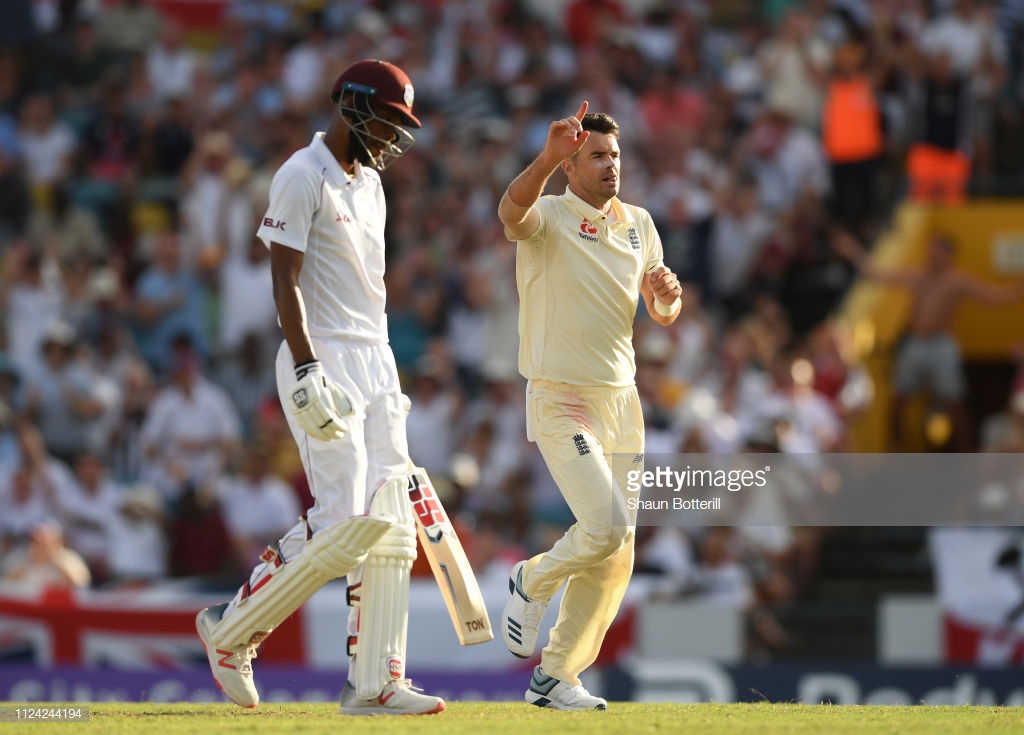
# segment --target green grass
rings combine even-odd
[[[614,735],[685,732],[700,735],[863,733],[958,735],[965,733],[1024,733],[1024,708],[961,706],[841,706],[785,704],[658,704],[612,703],[608,712],[559,712],[517,703],[454,703],[441,715],[420,717],[340,717],[334,704],[264,704],[254,710],[244,710],[229,704],[153,704],[91,703],[89,722],[23,723],[0,722],[0,735],[23,733],[30,735],[145,732],[161,735],[240,733],[327,735],[449,734],[454,735],[538,735],[557,734]]]

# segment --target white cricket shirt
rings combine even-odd
[[[299,280],[310,336],[318,338],[348,338],[378,344],[386,343],[384,230],[386,214],[385,200],[378,172],[356,163],[354,176],[348,176],[323,141],[323,132],[317,132],[309,146],[294,153],[275,174],[270,188],[270,204],[256,234],[269,248],[271,241],[302,252],[305,256]]]
[[[634,384],[636,371],[632,335],[642,279],[647,270],[661,264],[663,257],[662,243],[647,210],[612,199],[613,220],[567,189],[563,195],[541,197],[535,205],[541,224],[531,237],[517,243],[516,274],[520,297],[519,327],[520,337],[519,368],[526,379],[542,379],[578,385],[623,387]]]

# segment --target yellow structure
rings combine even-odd
[[[905,203],[897,210],[892,229],[879,240],[871,254],[872,262],[882,269],[916,268],[925,265],[929,237],[936,232],[947,233],[955,244],[957,266],[988,281],[1007,282],[1024,278],[1024,202],[1017,200],[979,200],[953,209]],[[883,452],[888,449],[889,417],[892,394],[891,377],[895,351],[909,319],[910,296],[907,290],[871,283],[863,279],[852,287],[838,313],[838,319],[851,330],[856,350],[875,382],[875,400],[867,411],[855,419],[851,428],[855,450],[865,452]],[[953,329],[966,360],[1008,360],[1014,346],[1024,341],[1024,303],[997,308],[968,303],[959,309]]]

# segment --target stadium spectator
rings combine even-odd
[[[157,41],[163,20],[157,11],[143,0],[116,0],[99,14],[99,36],[102,45],[123,57],[131,55],[144,55]]]
[[[406,426],[412,460],[427,471],[432,477],[447,476],[451,470],[451,463],[458,437],[457,431],[465,406],[465,399],[454,384],[455,377],[450,368],[440,356],[428,354],[420,358],[410,379],[411,390],[409,394],[411,406],[407,419]]]
[[[15,429],[16,421],[22,414],[24,407],[24,396],[20,374],[14,367],[6,353],[0,352],[0,472],[5,470],[16,463],[19,457]]]
[[[55,513],[48,499],[53,495],[47,491],[48,482],[42,474],[46,470],[40,470],[28,462],[19,460],[15,463],[0,469],[0,501],[3,505],[4,512],[0,517],[0,557],[14,548],[25,545],[29,540],[33,529],[43,522],[55,519]]]
[[[906,166],[911,198],[922,203],[960,204],[964,201],[971,165],[973,130],[973,113],[969,79],[957,74],[948,53],[940,53],[921,61],[923,68],[915,77],[910,90],[911,144],[906,161]]]
[[[251,236],[242,254],[230,255],[221,263],[219,271],[220,319],[217,349],[220,355],[229,356],[240,349],[249,336],[254,337],[262,350],[276,342],[277,334],[276,312],[273,304],[269,252],[262,242]]]
[[[44,335],[41,347],[44,359],[26,379],[26,415],[37,423],[50,453],[70,465],[81,451],[97,448],[101,439],[101,420],[107,407],[103,400],[97,381],[85,363],[77,357],[78,335],[71,326],[63,322],[55,322]]]
[[[74,475],[70,482],[61,482],[56,487],[54,502],[56,512],[64,530],[67,546],[81,555],[89,567],[94,584],[102,584],[109,579],[109,546],[108,525],[109,519],[118,513],[124,491],[111,479],[101,456],[96,451],[82,451],[74,459]]]
[[[872,75],[865,66],[866,49],[857,41],[848,41],[835,50],[831,77],[827,84],[822,120],[822,135],[825,152],[831,168],[831,212],[837,224],[864,239],[869,239],[876,233],[876,227],[872,220],[876,212],[877,170],[884,148],[883,118],[876,96],[877,76],[885,73],[886,69],[876,66]]]
[[[711,292],[730,315],[740,314],[750,308],[750,285],[755,267],[775,228],[771,218],[761,207],[757,183],[751,176],[742,176],[735,179],[718,194],[715,215],[710,232],[710,253],[712,277]]]
[[[302,515],[295,494],[283,480],[272,474],[268,447],[257,440],[249,444],[244,452],[239,471],[222,477],[216,481],[215,487],[225,521],[238,557],[244,563],[255,564],[267,546],[277,541],[295,522]]]
[[[24,234],[27,223],[32,212],[31,193],[17,154],[17,139],[13,129],[13,123],[7,126],[10,132],[0,135],[0,244],[5,244]],[[5,126],[3,114],[0,112],[0,134]]]
[[[106,562],[108,573],[107,587],[124,587],[158,583],[168,576],[168,547],[165,529],[166,512],[162,496],[154,487],[141,484],[125,488],[113,513],[108,516],[105,524],[108,552]]]
[[[268,347],[267,335],[249,331],[232,351],[228,351],[217,361],[213,377],[216,383],[224,390],[238,414],[243,437],[247,439],[252,437],[257,428],[257,414],[266,402],[277,397],[276,382],[268,366],[272,364]]]
[[[62,588],[69,589],[89,587],[91,580],[88,568],[81,556],[64,545],[60,527],[53,523],[42,523],[33,526],[27,548],[17,549],[5,557],[0,572],[0,580],[16,583],[34,589]]]
[[[189,486],[176,501],[168,532],[168,565],[170,578],[198,578],[212,589],[224,590],[229,588],[232,580],[242,567],[243,561],[237,557],[220,505],[213,490],[208,487]]]
[[[966,452],[973,450],[972,430],[966,408],[967,388],[960,349],[952,330],[952,320],[960,305],[966,301],[974,301],[994,306],[1007,305],[1024,299],[1024,284],[991,284],[968,274],[956,267],[956,247],[949,237],[938,232],[929,241],[927,265],[922,269],[884,270],[872,264],[863,248],[849,235],[838,235],[834,244],[838,252],[853,263],[864,276],[882,284],[909,289],[912,299],[908,333],[901,344],[894,368],[894,397],[890,424],[892,441],[897,452],[903,446],[905,413],[909,399],[918,392],[927,389],[952,421],[951,442],[957,451]]]
[[[157,100],[162,101],[186,95],[192,91],[197,61],[195,52],[184,44],[184,31],[180,24],[173,20],[165,20],[161,23],[158,43],[147,47],[145,54],[146,71],[150,85]]]
[[[135,285],[134,335],[141,353],[155,372],[162,375],[169,367],[173,356],[172,341],[183,335],[187,337],[200,356],[207,354],[205,324],[202,311],[206,296],[206,289],[196,274],[183,259],[179,235],[170,229],[155,235],[152,261],[140,275]]]
[[[71,128],[56,116],[53,97],[47,93],[39,92],[22,101],[18,135],[25,168],[25,174],[37,206],[47,210],[51,208],[52,189],[57,183],[66,179],[70,172],[72,158],[76,151],[78,142]]]
[[[237,410],[226,393],[204,376],[199,358],[187,338],[177,340],[170,370],[171,382],[156,392],[141,429],[141,444],[145,454],[144,479],[154,484],[169,501],[174,501],[191,488],[201,488],[215,479],[224,469],[239,440],[240,430]],[[195,510],[203,504],[194,497]]]
[[[565,8],[564,29],[575,47],[583,49],[601,44],[605,42],[631,21],[626,6],[616,0],[571,0]]]
[[[26,237],[35,247],[50,253],[62,263],[73,261],[101,262],[108,257],[108,244],[98,219],[92,211],[75,203],[72,199],[70,188],[65,178],[50,187],[47,207],[32,207],[25,231]]]
[[[819,122],[827,71],[831,55],[829,43],[818,36],[807,11],[794,5],[787,12],[781,23],[781,31],[765,41],[759,51],[762,77],[766,83],[765,102],[769,108],[789,111],[795,123],[809,131],[817,130]]]
[[[59,281],[59,273],[52,262],[30,247],[27,241],[20,240],[9,245],[3,257],[3,271],[0,277],[0,302],[4,307],[4,324],[9,356],[14,366],[25,376],[33,373],[42,360],[41,347],[46,333],[52,325],[60,319],[63,306],[63,294]]]

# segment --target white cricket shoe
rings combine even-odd
[[[259,702],[259,696],[254,684],[251,660],[257,657],[256,650],[263,637],[254,637],[250,644],[233,650],[218,649],[212,642],[212,632],[221,619],[227,603],[203,609],[196,617],[196,629],[207,654],[213,676],[218,686],[231,701],[246,708],[255,708]]]
[[[522,588],[522,577],[525,561],[520,561],[513,567],[509,581],[509,599],[503,611],[501,621],[502,636],[506,646],[513,655],[525,659],[532,655],[535,648],[540,626],[550,600],[529,600]]]
[[[542,667],[538,665],[534,670],[529,689],[525,692],[525,700],[529,703],[541,707],[563,710],[607,710],[607,703],[605,699],[593,696],[581,685],[575,686],[556,679],[544,673]]]
[[[368,699],[359,699],[356,688],[346,680],[341,696],[340,715],[423,715],[440,713],[446,709],[446,704],[442,698],[421,694],[422,690],[412,685],[410,679],[400,679],[388,683],[378,696]]]

